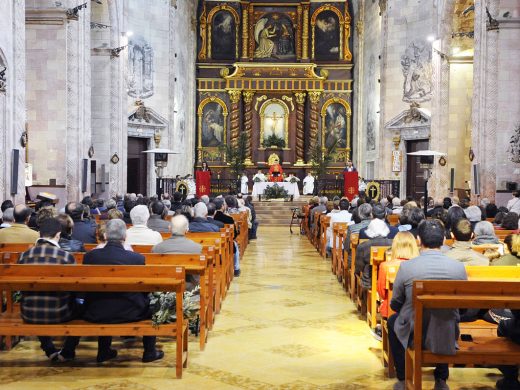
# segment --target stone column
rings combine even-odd
[[[241,57],[242,61],[247,61],[249,57],[248,53],[249,41],[248,42],[249,34],[249,24],[248,13],[249,3],[250,2],[246,1],[241,2],[242,10],[242,55]]]
[[[309,14],[310,4],[306,3],[308,4],[303,4],[303,10],[302,43],[302,60],[308,60],[309,58],[309,53],[308,55],[309,49]]]
[[[486,14],[486,7],[480,2],[475,2],[474,49],[474,75],[472,121],[472,147],[475,157],[472,163],[480,164],[481,198],[485,197],[492,201],[494,200],[497,187],[497,142],[499,81],[498,73],[499,49],[499,29],[487,28],[488,18]],[[497,15],[499,0],[488,0],[487,6],[491,15]],[[505,154],[506,150],[499,151]]]
[[[246,135],[247,140],[246,147],[246,162],[245,160],[246,165],[252,165],[252,108],[253,110],[252,103],[255,91],[243,91],[244,107],[244,131]]]
[[[297,109],[296,116],[296,145],[295,149],[296,155],[296,165],[303,165],[305,157],[305,108],[306,92],[295,92],[296,108]]]
[[[230,127],[230,143],[232,147],[237,147],[240,130],[240,110],[241,90],[230,90],[228,91],[230,98],[231,104]]]
[[[321,91],[312,91],[308,93],[310,102],[310,130],[308,148],[308,152],[312,153],[318,141],[319,121],[320,116],[319,113],[319,104],[321,96]]]

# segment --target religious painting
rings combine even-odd
[[[235,60],[237,46],[236,33],[236,23],[233,15],[229,11],[223,10],[216,13],[213,17],[211,29],[212,33],[211,34],[212,38],[211,43],[211,58],[218,60]]]
[[[256,43],[256,47],[254,54],[254,59],[270,59],[289,60],[294,59],[296,55],[295,48],[295,31],[291,19],[286,15],[279,13],[273,13],[262,16],[254,26],[254,35]]]
[[[288,124],[289,110],[285,103],[277,99],[272,99],[263,104],[260,112],[261,122],[261,143],[263,147],[274,147],[283,148],[287,146],[288,138]]]
[[[377,95],[376,81],[377,77],[376,72],[376,65],[375,56],[372,54],[369,59],[368,73],[367,78],[368,82],[366,92],[367,99],[366,114],[366,124],[367,128],[366,139],[366,151],[374,151],[376,147],[376,109],[378,96]]]
[[[327,101],[324,105],[322,111],[322,140],[324,148],[328,149],[335,145],[337,149],[350,149],[350,123],[351,109],[347,102],[338,98],[334,98]]]
[[[401,57],[401,65],[404,78],[403,87],[403,101],[410,103],[414,102],[419,103],[431,100],[432,94],[432,75],[431,52],[431,45],[425,41],[414,41],[408,45],[405,52]]]
[[[334,60],[336,61],[340,59],[340,48],[341,44],[340,39],[340,33],[341,27],[338,15],[334,12],[330,10],[326,10],[319,13],[316,20],[314,36],[315,42],[315,58],[318,60]]]
[[[226,142],[226,120],[228,113],[225,103],[221,99],[214,97],[204,99],[200,104],[198,110],[199,132],[198,136],[199,140],[199,149],[206,148],[217,148],[223,146]]]
[[[153,81],[154,65],[153,67],[154,55],[153,50],[150,44],[140,35],[136,35],[131,37],[128,43],[128,83],[127,87],[128,95],[135,98],[142,99],[150,97],[154,94],[154,85]]]

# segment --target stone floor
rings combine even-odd
[[[179,389],[303,389],[391,389],[394,381],[385,379],[380,360],[380,343],[372,338],[365,323],[359,319],[353,306],[329,270],[329,263],[320,258],[305,238],[289,234],[288,228],[264,227],[259,230],[259,239],[250,243],[242,264],[242,276],[234,280],[221,312],[218,316],[205,351],[200,353],[197,339],[190,340],[190,362],[181,380],[175,380],[175,369],[167,366],[174,361],[174,348],[164,340],[159,343],[166,353],[166,358],[162,361],[145,365],[140,362],[141,347],[124,348],[119,342],[113,342],[120,354],[115,361],[99,366],[94,362],[97,345],[95,341],[84,341],[79,345],[76,362],[65,365],[52,365],[44,358],[35,341],[25,341],[9,352],[0,352],[0,389],[66,389],[145,390],[174,388]],[[483,369],[452,369],[450,383],[451,389],[492,389],[498,377],[498,371]],[[425,381],[425,389],[432,389],[432,382]],[[431,381],[431,369],[423,377]]]

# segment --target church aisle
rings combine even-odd
[[[166,353],[166,361],[144,365],[139,361],[142,351],[140,343],[125,349],[116,337],[113,344],[120,351],[117,360],[100,367],[94,363],[97,345],[95,341],[81,342],[77,352],[77,361],[72,365],[51,366],[43,358],[36,341],[24,342],[9,353],[0,352],[0,389],[93,389],[113,390],[191,389],[391,389],[394,381],[384,378],[380,360],[380,343],[372,338],[364,321],[359,320],[354,308],[331,273],[327,262],[320,258],[304,236],[290,235],[287,227],[260,227],[257,241],[251,241],[242,263],[242,276],[234,280],[204,351],[199,351],[197,339],[190,340],[190,363],[181,381],[175,379],[175,369],[166,367],[174,355],[174,348],[163,341],[159,343]],[[452,379],[449,383],[452,389],[490,389],[497,377],[486,378],[487,370],[460,370],[452,370]],[[426,382],[426,388],[432,388],[431,382]]]

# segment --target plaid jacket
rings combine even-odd
[[[65,322],[72,319],[75,305],[75,298],[72,293],[64,292],[22,292],[21,313],[23,320],[29,323],[34,323],[49,324]],[[43,239],[39,239],[34,247],[21,254],[18,264],[55,265],[75,264],[74,256],[51,243]]]

